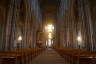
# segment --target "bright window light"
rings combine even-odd
[[[46,26],[45,28],[48,32],[52,32],[54,28],[53,25],[49,24],[51,25]]]
[[[48,25],[48,29],[54,29],[53,25]]]
[[[51,47],[52,43],[51,45],[51,40],[49,38],[48,42],[48,46]]]

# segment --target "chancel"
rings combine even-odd
[[[0,64],[96,64],[96,0],[0,0]]]

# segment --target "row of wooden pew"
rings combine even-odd
[[[30,64],[31,63],[33,58],[34,58],[44,50],[45,49],[39,48],[36,48],[32,49],[21,49],[13,51],[0,51],[0,64]]]
[[[96,64],[96,52],[88,51],[75,49],[67,48],[55,48],[56,51],[63,57],[64,57],[65,60],[70,64]]]

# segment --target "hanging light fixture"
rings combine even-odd
[[[80,46],[82,45],[82,36],[80,35],[78,35],[77,39],[79,47]]]
[[[77,37],[78,42],[82,42],[82,37],[80,36]]]
[[[50,32],[48,35],[49,40],[50,39],[52,38],[52,34]]]
[[[18,39],[18,41],[21,41],[22,40],[22,36],[19,36]]]

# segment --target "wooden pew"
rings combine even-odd
[[[0,64],[28,64],[28,62],[31,62],[34,57],[41,53],[44,49],[40,48],[36,48],[32,49],[23,49],[12,51],[0,51]]]
[[[66,58],[67,61],[71,63],[69,64],[96,64],[96,52],[87,51],[83,50],[74,49],[66,48],[58,48],[54,49],[63,57]]]

